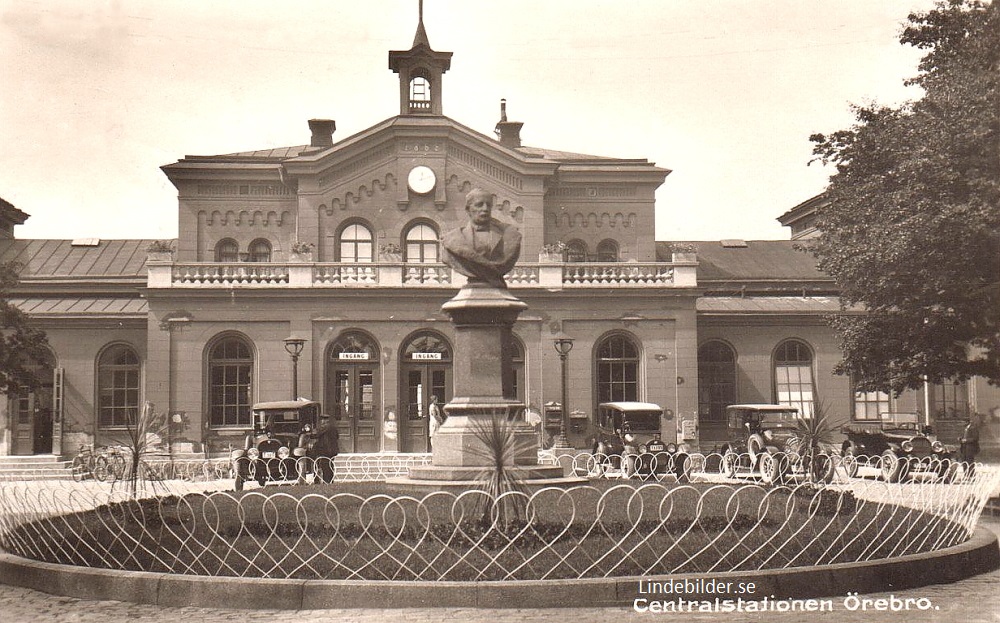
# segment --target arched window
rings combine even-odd
[[[421,223],[411,226],[405,233],[405,254],[404,261],[412,263],[438,263],[438,234],[431,225]]]
[[[239,261],[239,246],[237,242],[230,238],[219,240],[215,247],[215,261],[222,263],[231,263]]]
[[[596,347],[597,403],[619,401],[637,401],[640,395],[639,374],[639,348],[633,339],[626,334],[616,333],[603,338]]]
[[[211,427],[250,426],[252,421],[250,416],[252,371],[254,362],[249,343],[244,338],[237,336],[227,336],[211,345],[208,357],[208,403],[209,423]]]
[[[360,263],[373,261],[373,238],[371,230],[359,223],[349,225],[343,229],[340,235],[339,250],[339,261],[344,262]]]
[[[798,340],[787,340],[779,345],[774,354],[774,375],[776,403],[798,407],[801,417],[812,417],[815,403],[815,391],[812,367],[813,358],[812,351],[807,344]]]
[[[109,428],[124,427],[135,422],[140,406],[140,360],[134,349],[128,345],[116,344],[106,349],[99,355],[97,377],[97,399],[98,423],[100,428]]]
[[[430,89],[430,83],[426,77],[418,75],[411,80],[410,85],[410,99],[414,101],[429,101],[431,96]]]
[[[327,404],[328,411],[335,421],[350,421],[350,425],[343,431],[350,439],[342,439],[341,443],[349,441],[352,446],[359,431],[354,428],[359,421],[371,421],[376,415],[375,403],[378,397],[377,377],[380,355],[380,350],[376,342],[368,335],[359,331],[350,331],[343,334],[330,346],[328,375],[329,381]]]
[[[407,342],[403,350],[404,361],[432,361],[451,362],[452,354],[450,345],[444,337],[432,331],[420,331],[412,336]]]
[[[617,262],[619,258],[619,247],[617,241],[610,239],[605,239],[598,244],[597,249],[598,262]]]
[[[248,259],[251,262],[270,262],[272,255],[272,247],[269,241],[265,239],[256,239],[251,242],[248,248],[249,252]]]
[[[578,239],[570,240],[566,245],[566,254],[567,262],[585,262],[587,259],[587,255],[588,251],[586,243]]]
[[[725,407],[736,402],[736,354],[730,346],[718,340],[712,340],[699,347],[698,357],[699,420],[709,422],[725,422]]]

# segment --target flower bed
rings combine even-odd
[[[599,482],[584,487],[505,494],[498,502],[481,491],[431,493],[421,498],[385,494],[381,482],[267,488],[239,493],[220,491],[109,501],[89,510],[76,510],[60,495],[19,494],[12,488],[0,490],[5,512],[0,518],[0,546],[14,554],[49,562],[116,569],[222,576],[312,579],[404,580],[525,580],[753,570],[869,560],[938,549],[964,542],[970,535],[963,515],[978,499],[978,486],[963,485],[965,492],[934,506],[908,503],[901,485],[898,494],[868,496],[843,488],[787,487],[702,483],[680,485]],[[518,510],[518,520],[500,521],[512,514],[491,513],[502,502]]]

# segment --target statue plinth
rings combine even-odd
[[[432,439],[432,465],[409,468],[408,477],[386,479],[390,487],[404,490],[448,487],[463,489],[480,486],[496,466],[481,436],[497,417],[503,419],[512,445],[504,458],[505,472],[525,485],[578,485],[586,480],[577,476],[565,477],[562,465],[538,465],[536,433],[523,420],[524,404],[516,398],[514,372],[512,364],[514,345],[512,329],[518,315],[528,307],[506,289],[503,278],[516,261],[520,246],[520,234],[513,228],[493,227],[502,237],[493,249],[478,253],[475,233],[468,227],[448,232],[442,239],[445,263],[470,278],[470,282],[441,307],[456,328],[453,367],[454,398],[443,408],[447,418]],[[469,196],[480,197],[484,191],[474,190]]]
[[[443,408],[448,420],[438,429],[433,440],[433,466],[485,466],[490,462],[475,449],[483,444],[475,435],[476,422],[486,422],[492,417],[501,417],[515,424],[514,437],[519,451],[512,462],[518,464],[536,464],[537,450],[531,428],[522,421],[525,405],[515,397],[512,363],[512,327],[518,316],[528,306],[507,291],[482,283],[468,283],[441,308],[450,316],[456,330],[454,351],[453,380],[456,396]]]

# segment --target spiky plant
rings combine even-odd
[[[486,495],[480,507],[482,524],[488,525],[495,521],[503,527],[524,519],[525,512],[525,499],[523,495],[504,495],[513,492],[523,494],[525,490],[521,477],[513,468],[514,458],[530,446],[530,439],[518,440],[515,434],[516,427],[512,421],[500,415],[494,414],[488,419],[474,419],[471,424],[472,433],[480,443],[469,449],[473,455],[485,460],[488,465],[478,476]]]
[[[140,488],[140,481],[145,480],[150,471],[146,459],[153,451],[153,440],[161,438],[166,427],[165,419],[162,414],[157,414],[151,402],[145,401],[137,415],[130,420],[126,428],[127,437],[124,445],[129,458],[128,471],[124,481],[131,496],[135,499]]]
[[[807,478],[814,481],[823,479],[829,466],[829,457],[821,458],[826,455],[825,448],[833,445],[835,438],[836,426],[823,403],[817,402],[811,417],[796,416],[796,427],[795,436],[797,440],[797,451],[803,462]]]

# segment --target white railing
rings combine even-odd
[[[172,282],[179,286],[287,286],[289,281],[289,269],[287,264],[243,262],[245,263],[194,263],[174,264],[172,268]]]
[[[395,287],[458,286],[465,282],[453,275],[452,269],[444,264],[393,263],[294,263],[216,263],[208,262],[174,263],[149,263],[148,288],[188,287],[289,287],[293,288],[356,287]],[[611,263],[519,263],[505,278],[511,288],[546,288],[551,289],[600,287],[657,288],[689,287],[696,285],[695,266],[679,266],[665,262],[640,263],[632,262]]]
[[[674,269],[671,264],[660,263],[581,263],[563,265],[563,284],[567,286],[647,286],[660,287],[673,285]]]
[[[379,266],[375,264],[343,263],[341,264],[317,264],[312,269],[312,282],[314,286],[348,285],[367,284],[376,286],[379,282]]]
[[[489,492],[487,483],[464,490],[394,491],[374,481],[407,468],[407,463],[375,468],[362,465],[359,474],[340,478],[344,465],[339,456],[332,485],[316,479],[330,465],[303,459],[284,473],[279,467],[197,463],[186,469],[149,466],[137,488],[121,482],[79,481],[0,482],[0,548],[11,554],[51,563],[121,570],[231,577],[418,581],[575,579],[658,574],[742,572],[864,562],[935,551],[965,543],[972,534],[985,503],[1000,483],[1000,472],[982,465],[959,465],[938,477],[934,469],[899,483],[851,474],[851,465],[829,456],[808,476],[801,458],[789,457],[780,482],[752,476],[753,457],[691,454],[666,457],[662,463],[634,464],[627,456],[588,455],[564,456],[566,468],[590,477],[588,485],[571,488],[512,486],[504,492]],[[247,477],[247,490],[237,492],[227,466]],[[278,475],[289,483],[254,483]]]

